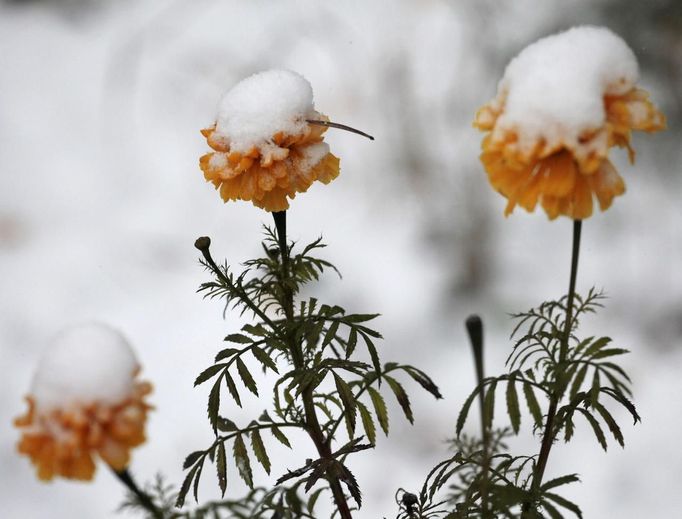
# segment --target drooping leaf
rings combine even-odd
[[[221,491],[221,495],[224,497],[226,491],[227,485],[227,468],[225,447],[224,442],[219,442],[217,449],[217,454],[215,463],[216,465],[217,474],[219,485]]]
[[[373,419],[370,412],[366,406],[362,402],[358,401],[356,403],[362,420],[363,428],[368,439],[370,443],[375,444],[376,442],[376,430]]]
[[[323,348],[330,344],[336,337],[339,325],[339,321],[333,321],[329,327],[326,333],[322,343]]]
[[[599,443],[605,452],[607,450],[607,444],[605,436],[601,427],[596,419],[592,415],[589,411],[581,408],[575,409],[580,412],[587,420],[591,427]]]
[[[624,438],[621,430],[614,418],[604,406],[598,403],[594,405],[594,409],[599,413],[617,442],[619,443],[621,447],[624,447]]]
[[[553,493],[545,493],[544,497],[553,501],[562,507],[570,511],[574,514],[579,518],[582,519],[583,515],[581,509],[574,503],[563,497]]]
[[[497,380],[493,380],[489,385],[485,394],[484,401],[483,411],[484,417],[484,422],[488,428],[492,428],[494,418],[495,398],[495,393],[497,382]]]
[[[402,409],[404,414],[408,421],[412,424],[414,423],[414,419],[410,404],[409,398],[407,394],[401,384],[391,377],[388,376],[384,376],[384,379],[388,384],[395,396],[398,402]]]
[[[237,468],[241,477],[248,486],[253,490],[253,476],[248,453],[243,439],[241,434],[234,437],[233,454]]]
[[[278,427],[273,426],[269,428],[272,434],[279,442],[288,447],[291,448],[291,445],[288,439],[281,431]]]
[[[252,431],[251,432],[251,444],[256,458],[263,467],[267,474],[270,474],[271,463],[268,456],[259,431],[257,429]]]
[[[277,366],[273,359],[262,349],[254,345],[251,347],[251,351],[255,358],[265,367],[269,368],[276,373],[279,374]]]
[[[529,411],[532,416],[535,423],[536,427],[540,428],[542,425],[543,415],[539,404],[535,396],[532,386],[528,383],[523,383],[523,390],[526,401]]]
[[[376,416],[381,428],[386,435],[388,435],[389,427],[389,422],[387,408],[384,400],[382,396],[378,391],[371,387],[368,387],[368,392],[370,396],[374,409]]]
[[[480,391],[482,391],[484,386],[481,385],[475,389],[469,396],[462,407],[458,416],[456,427],[456,435],[459,436],[463,427],[465,423],[471,406],[474,400],[478,395]]]
[[[339,376],[335,372],[333,375],[336,387],[344,407],[344,414],[350,437],[352,437],[355,430],[356,420],[356,401],[350,386]]]
[[[506,391],[506,396],[507,410],[514,433],[518,434],[520,428],[521,416],[518,395],[515,386],[515,381],[513,377],[508,380]]]
[[[242,381],[247,389],[253,393],[254,395],[258,396],[258,392],[256,384],[250,372],[243,361],[239,357],[236,362],[238,372]]]
[[[220,377],[214,385],[211,390],[209,396],[207,410],[210,423],[215,433],[217,432],[219,411],[220,405],[220,390],[221,382]]]
[[[233,378],[232,377],[229,372],[225,371],[225,379],[226,385],[230,394],[235,402],[239,407],[242,407],[240,396]]]
[[[187,474],[184,479],[177,497],[176,499],[175,506],[180,509],[185,503],[186,496],[190,489],[194,478],[201,465],[197,463]]]

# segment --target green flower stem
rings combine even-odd
[[[286,227],[286,211],[272,212],[277,231],[279,247],[282,260],[282,275],[281,282],[284,293],[284,312],[288,321],[294,321],[293,291],[289,282],[289,250],[287,246]],[[331,437],[326,441],[316,413],[313,397],[313,391],[312,387],[306,387],[300,395],[303,400],[307,430],[321,458],[332,458],[331,444]],[[352,519],[349,506],[339,480],[335,475],[327,474],[328,479],[333,496],[340,515],[341,519]],[[287,338],[295,369],[305,369],[302,346],[295,341],[291,334]]]
[[[481,388],[478,395],[480,411],[481,431],[483,446],[483,458],[481,479],[481,499],[482,517],[486,518],[489,517],[488,495],[488,487],[490,467],[490,427],[486,424],[484,408],[484,389],[483,384],[484,376],[484,357],[483,324],[481,318],[477,315],[471,315],[467,319],[465,324],[470,340],[475,367],[477,382],[477,386]]]
[[[164,519],[164,514],[153,502],[149,495],[148,495],[138,487],[129,471],[126,469],[118,471],[110,467],[112,471],[120,482],[128,488],[128,490],[136,496],[142,506],[156,519]]]
[[[566,315],[562,339],[560,347],[559,363],[560,369],[567,357],[573,317],[573,307],[577,274],[582,224],[582,220],[573,220],[573,238],[571,268],[568,293],[566,305]],[[561,396],[556,390],[550,397],[550,403],[547,414],[540,451],[534,473],[531,490],[535,492],[540,488],[546,467],[550,451],[555,439],[555,420],[557,409]],[[524,512],[529,510],[528,502],[524,508]]]

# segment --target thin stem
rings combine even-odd
[[[484,357],[483,324],[481,318],[476,315],[472,315],[467,318],[465,325],[469,336],[473,354],[476,373],[477,385],[480,389],[478,394],[481,428],[481,434],[483,446],[482,480],[481,483],[481,506],[484,519],[488,516],[488,488],[490,465],[490,427],[486,422],[484,406],[484,396],[483,381],[485,377],[484,372]]]
[[[278,235],[278,241],[282,262],[282,275],[280,280],[284,291],[284,313],[289,322],[294,320],[293,291],[289,283],[289,251],[287,246],[286,229],[286,211],[272,212]],[[303,402],[308,433],[312,440],[321,458],[332,458],[331,443],[331,437],[326,441],[316,413],[313,397],[313,391],[311,387],[306,387],[301,394]],[[338,478],[328,474],[328,479],[335,503],[342,519],[352,519],[349,506]],[[304,359],[302,347],[291,334],[287,334],[287,341],[292,354],[295,369],[304,369]]]
[[[374,140],[374,137],[362,131],[346,125],[329,121],[315,120],[307,120],[308,123],[316,125],[340,129],[363,136],[371,140]]]
[[[207,237],[201,237],[195,241],[195,246],[202,254],[206,262],[216,276],[224,283],[230,287],[233,291],[237,292],[244,303],[254,314],[260,318],[272,328],[275,329],[275,325],[271,319],[254,303],[244,291],[235,286],[231,280],[226,276],[224,274],[214,261],[210,253],[210,239]]]
[[[573,306],[575,294],[582,224],[582,220],[573,220],[573,237],[571,267],[569,283],[569,288],[566,305],[566,315],[560,348],[559,363],[559,370],[563,369],[562,365],[566,361],[571,333],[573,316]],[[538,461],[534,472],[531,490],[536,491],[540,488],[548,460],[549,454],[555,438],[554,423],[559,402],[561,396],[556,389],[550,397],[550,404],[548,409]],[[531,504],[525,503],[524,512],[529,510]]]
[[[156,519],[164,519],[163,512],[158,508],[156,506],[150,496],[140,489],[135,482],[132,476],[127,469],[120,471],[118,471],[110,467],[112,471],[120,482],[124,484],[128,489],[131,492],[136,496],[142,506]]]

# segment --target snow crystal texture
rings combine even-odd
[[[638,78],[638,64],[635,56],[624,40],[604,27],[580,26],[539,40],[527,47],[508,64],[498,89],[498,100],[506,104],[496,129],[502,132],[516,130],[521,144],[532,146],[541,136],[551,142],[562,139],[566,136],[577,136],[581,133],[599,129],[605,123],[604,95],[621,95],[633,88]]]
[[[115,403],[122,401],[130,392],[139,365],[134,353],[125,338],[117,331],[107,325],[96,323],[89,323],[69,328],[57,335],[40,360],[32,384],[31,393],[38,409],[43,410],[89,404],[94,402]]]
[[[248,77],[238,83],[224,95],[220,103],[216,126],[217,133],[229,143],[231,151],[246,152],[255,147],[260,147],[269,141],[278,132],[293,135],[302,134],[307,126],[306,119],[319,117],[314,108],[312,87],[308,81],[300,75],[292,71],[275,69],[258,73]]]

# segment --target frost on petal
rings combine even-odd
[[[492,185],[508,199],[506,215],[518,204],[532,212],[539,201],[551,219],[563,214],[574,219],[588,218],[592,213],[593,198],[597,198],[602,211],[610,206],[613,198],[625,192],[624,183],[608,160],[609,149],[614,146],[626,147],[632,161],[635,153],[630,144],[631,130],[656,131],[665,128],[665,118],[650,101],[646,92],[636,87],[638,67],[634,54],[622,39],[606,28],[582,26],[541,39],[527,47],[509,63],[499,84],[497,96],[478,111],[473,125],[488,133],[483,142],[482,160]]]

